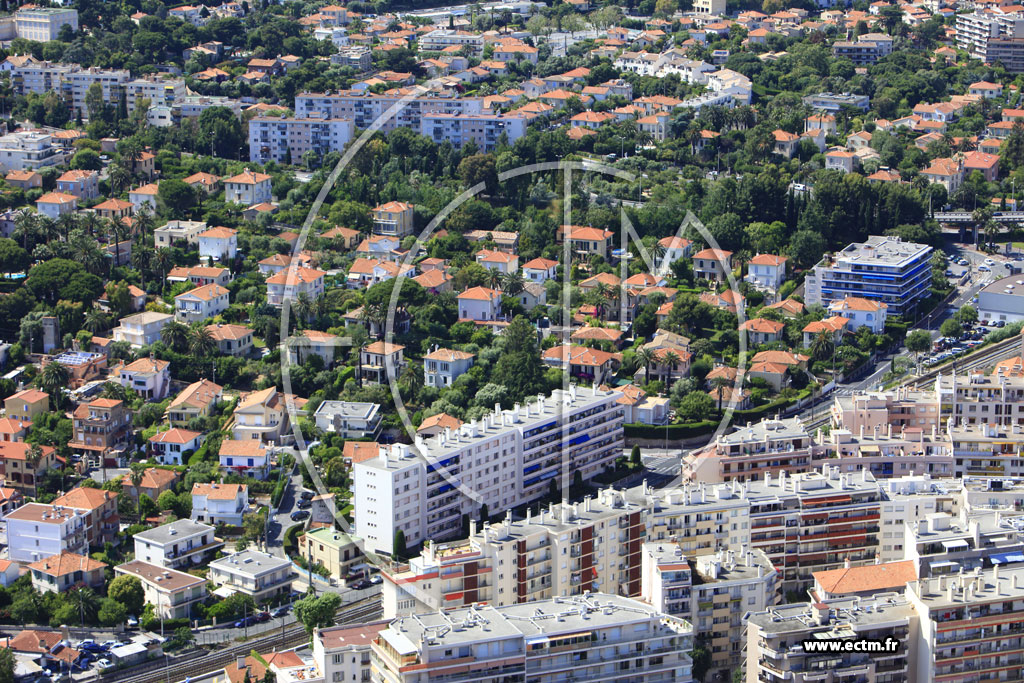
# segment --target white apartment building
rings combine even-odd
[[[653,490],[645,486],[627,490],[626,495],[629,500],[644,500],[650,495],[654,510],[648,513],[647,536],[650,541],[674,541],[681,544],[686,555],[709,555],[723,548],[735,549],[743,547],[764,550],[779,571],[783,592],[800,591],[810,586],[813,572],[841,567],[848,558],[854,566],[873,562],[879,544],[878,531],[879,506],[884,498],[880,483],[867,471],[849,474],[827,466],[820,471],[789,475],[784,471],[761,480],[707,485],[687,483],[675,489]]]
[[[424,380],[426,385],[440,388],[449,386],[460,376],[469,370],[474,363],[475,355],[469,352],[443,348],[436,348],[424,356]]]
[[[335,626],[316,630],[312,643],[313,657],[326,683],[349,683],[353,681],[363,683],[370,680],[371,672],[371,643],[381,631],[388,627],[389,621],[382,620],[369,623],[349,626]]]
[[[528,121],[526,117],[514,113],[498,114],[456,114],[439,112],[421,115],[419,132],[439,144],[446,140],[459,147],[472,140],[484,152],[495,149],[503,134],[510,145],[525,134]]]
[[[152,107],[174,108],[186,94],[185,80],[178,78],[142,77],[125,82],[122,86],[126,96],[126,102],[129,113],[134,112],[137,106],[147,99]]]
[[[68,155],[59,146],[55,145],[50,135],[32,131],[20,131],[0,136],[0,172],[32,170],[63,164],[67,161]]]
[[[245,550],[213,561],[209,565],[208,580],[219,587],[214,593],[222,596],[240,593],[250,596],[258,603],[282,593],[287,593],[291,590],[293,566],[290,560],[253,550]]]
[[[79,31],[78,14],[77,10],[68,8],[44,7],[29,6],[29,8],[19,9],[15,14],[15,26],[18,37],[28,40],[40,42],[56,41],[63,26],[68,24],[73,32]]]
[[[117,379],[120,384],[147,400],[159,401],[164,399],[168,394],[171,384],[170,361],[153,358],[140,358],[137,360],[121,366]]]
[[[480,605],[399,618],[378,634],[371,646],[371,680],[392,683],[406,683],[453,678],[478,681],[528,680],[532,683],[553,683],[570,679],[603,682],[688,683],[692,681],[692,663],[687,652],[692,648],[693,626],[682,619],[666,615],[637,600],[603,593],[502,606]]]
[[[267,303],[273,306],[282,306],[286,299],[293,303],[300,294],[306,294],[311,300],[315,300],[324,294],[324,277],[326,273],[317,269],[300,266],[292,266],[266,279],[267,291]]]
[[[809,305],[819,304],[826,307],[834,301],[840,301],[848,297],[861,298],[886,304],[889,315],[900,315],[914,309],[919,301],[929,295],[932,276],[930,261],[933,248],[926,245],[900,241],[899,237],[872,236],[864,243],[853,243],[831,257],[826,256],[807,276],[805,303]]]
[[[419,36],[417,45],[420,51],[442,51],[446,48],[454,46],[468,46],[472,48],[475,56],[479,56],[482,52],[484,45],[484,36],[470,32],[439,28]]]
[[[208,259],[211,264],[213,261],[226,262],[233,260],[237,253],[237,231],[226,227],[219,226],[205,230],[197,235],[200,258]]]
[[[271,176],[246,169],[240,174],[224,180],[226,201],[239,203],[245,206],[250,206],[261,203],[268,203],[272,201],[272,195]]]
[[[943,418],[946,422],[951,419],[954,426],[979,425],[1024,426],[1024,377],[1007,375],[997,370],[997,374],[987,375],[977,372],[959,375],[955,371],[950,375],[938,375],[935,386]]]
[[[1024,565],[1003,566],[997,565],[990,568],[978,568],[969,574],[926,578],[909,583],[906,590],[906,599],[916,608],[919,626],[906,644],[907,652],[916,654],[916,670],[910,669],[911,675],[900,680],[940,681],[966,681],[979,676],[994,677],[1003,680],[1018,680],[1024,677],[1024,665],[1016,654],[1023,646],[1020,624],[1024,619]]]
[[[380,130],[387,133],[398,128],[408,128],[415,131],[421,131],[421,120],[424,115],[444,113],[449,114],[477,115],[485,113],[483,99],[479,97],[464,98],[425,96],[403,101],[405,96],[396,94],[379,95],[366,91],[347,90],[330,93],[301,93],[296,95],[294,109],[296,117],[307,117],[317,114],[326,118],[336,118],[351,119],[357,128],[366,129],[380,119],[395,105],[401,103],[401,107],[397,114],[385,120]]]
[[[329,152],[341,152],[352,139],[354,132],[353,120],[348,119],[256,117],[249,121],[249,151],[250,161],[263,164],[271,160],[283,164],[287,159],[296,164],[301,163],[305,154],[311,151],[321,158]]]
[[[167,223],[163,226],[155,229],[154,234],[155,243],[157,248],[173,246],[177,242],[184,242],[190,245],[198,245],[198,235],[207,230],[207,224],[202,221],[192,221],[174,220]]]
[[[174,319],[174,315],[149,311],[126,316],[119,321],[119,325],[113,329],[112,334],[114,341],[126,341],[134,347],[148,346],[159,340],[162,329],[166,324]]]
[[[552,486],[569,486],[569,473],[578,471],[585,482],[604,470],[621,452],[623,438],[620,393],[571,385],[568,391],[558,390],[550,396],[537,396],[538,400],[503,411],[496,405],[496,412],[430,439],[417,438],[415,445],[398,444],[382,449],[377,457],[354,465],[356,534],[365,540],[366,550],[391,555],[396,531],[402,529],[408,546],[415,546],[428,539],[443,540],[457,534],[464,513],[476,518],[483,503],[491,510],[507,509],[548,495]],[[469,498],[462,487],[473,492],[475,500]]]
[[[710,671],[725,674],[741,666],[745,641],[746,613],[764,610],[777,603],[780,597],[778,573],[767,556],[761,550],[722,550],[714,554],[688,559],[679,545],[670,543],[644,543],[642,550],[642,599],[659,611],[681,617],[692,623],[698,633],[709,634],[707,646],[711,653]]]
[[[9,560],[28,563],[67,552],[79,554],[89,554],[86,535],[86,512],[70,508],[36,503],[27,503],[5,515]]]
[[[29,93],[44,94],[50,91],[60,91],[65,77],[78,67],[76,65],[55,63],[43,61],[39,62],[33,60],[14,66],[10,70],[10,80],[12,88],[17,94],[24,95]]]
[[[915,675],[922,653],[914,644],[918,636],[918,615],[912,602],[898,593],[884,593],[867,600],[856,597],[831,600],[821,603],[795,603],[777,606],[749,615],[746,639],[746,683],[780,680],[819,681],[855,680],[876,683],[896,683],[904,681],[932,681],[934,677],[919,677]],[[805,650],[803,642],[824,641],[853,641],[876,640],[887,648],[880,652],[851,651],[819,654]]]
[[[229,305],[229,293],[227,289],[217,284],[207,284],[174,297],[175,305],[175,318],[180,322],[188,323],[205,321],[225,311]]]
[[[116,106],[119,102],[123,87],[131,78],[130,72],[124,69],[116,70],[91,67],[84,69],[76,67],[63,76],[61,84],[62,91],[73,112],[81,112],[83,117],[88,117],[88,109],[86,105],[86,97],[92,85],[97,82],[102,90],[103,101],[107,104]]]
[[[246,484],[195,483],[191,492],[192,498],[191,520],[200,522],[214,524],[224,523],[232,525],[241,526],[244,515],[248,512],[248,489]]]
[[[641,543],[644,539],[645,508],[641,503],[627,501],[620,492],[605,488],[595,498],[587,497],[580,503],[552,504],[535,514],[528,512],[525,519],[512,520],[508,515],[502,523],[484,524],[479,531],[471,520],[469,540],[443,544],[428,542],[422,552],[406,565],[395,565],[383,571],[382,598],[384,617],[389,618],[484,602],[496,606],[577,595],[597,591],[636,597],[641,594]]]
[[[201,563],[213,556],[214,552],[222,548],[225,544],[214,536],[215,527],[190,520],[178,520],[134,535],[135,559],[163,568],[174,569],[184,569]]]
[[[957,47],[968,52],[972,58],[976,58],[987,64],[1001,62],[1009,72],[1018,73],[1024,71],[1024,17],[1019,13],[1006,14],[973,12],[956,15],[956,33]]]
[[[207,598],[206,582],[204,578],[136,560],[113,567],[116,574],[133,576],[139,579],[143,589],[145,603],[154,605],[156,616],[162,619],[177,619],[194,617],[193,606]]]
[[[321,402],[313,417],[317,428],[325,432],[339,434],[346,439],[375,438],[379,431],[382,417],[379,404],[363,402],[354,402],[331,400]]]

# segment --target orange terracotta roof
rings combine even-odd
[[[905,588],[906,583],[918,579],[914,561],[907,560],[894,562],[822,571],[812,573],[816,583],[824,592],[834,594],[873,593]]]

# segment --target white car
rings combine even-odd
[[[101,659],[96,662],[95,667],[100,671],[105,671],[114,668],[114,664],[110,660],[106,659]]]
[[[995,264],[994,260],[990,258],[984,260],[985,265],[991,266]]]
[[[987,265],[983,264],[978,266],[977,270],[981,272],[991,272],[991,268]]]

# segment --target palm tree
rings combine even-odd
[[[109,174],[109,181],[111,188],[111,194],[114,195],[120,194],[130,184],[132,173],[122,164],[118,163],[111,166]]]
[[[132,397],[128,389],[118,382],[108,381],[103,384],[100,397],[109,399],[118,400],[126,402],[130,401]]]
[[[668,350],[663,356],[661,360],[668,368],[668,374],[666,386],[666,391],[670,390],[672,385],[672,380],[676,365],[682,362],[681,358],[678,354],[671,350]]]
[[[51,399],[55,405],[59,405],[63,402],[59,400],[62,391],[67,385],[70,378],[68,370],[63,364],[54,361],[49,363],[45,366],[40,374],[39,381],[39,385],[41,389],[50,395]]]
[[[114,267],[120,267],[120,255],[121,251],[120,244],[125,238],[129,236],[131,227],[121,219],[110,220],[110,234],[113,239],[114,255]]]
[[[812,341],[810,347],[810,351],[812,358],[819,361],[827,359],[832,355],[834,348],[834,344],[829,334],[825,332],[820,332]]]
[[[503,292],[511,296],[515,296],[522,292],[524,288],[524,281],[522,275],[518,272],[505,273],[502,284],[503,286]]]
[[[730,384],[729,380],[723,376],[717,376],[712,381],[713,386],[718,398],[718,412],[720,416],[722,413],[722,406],[725,388]]]
[[[134,216],[133,229],[133,233],[140,236],[144,240],[152,231],[155,227],[155,221],[153,213],[149,203],[143,205],[139,211]]]
[[[55,221],[47,216],[40,216],[38,220],[38,231],[43,237],[46,243],[49,244],[54,238],[59,236],[59,233],[57,225]]]
[[[22,209],[15,217],[15,230],[21,237],[23,249],[28,250],[28,243],[29,237],[35,238],[39,228],[39,221],[40,215],[27,209]]]
[[[59,216],[54,227],[62,234],[63,241],[67,242],[71,231],[78,227],[79,221],[78,213],[66,213]]]
[[[593,301],[595,308],[595,313],[600,320],[604,320],[606,312],[606,304],[609,298],[610,288],[603,282],[598,282],[592,293]]]
[[[409,363],[404,369],[401,376],[401,382],[406,385],[411,400],[424,387],[424,382],[423,365],[419,363]]]
[[[174,350],[180,352],[184,350],[190,343],[190,332],[188,326],[178,321],[170,321],[161,329],[161,337],[162,341]]]
[[[357,386],[362,387],[362,358],[361,353],[368,343],[369,339],[369,335],[368,330],[361,327],[355,327],[350,337],[352,341],[352,349],[354,350],[356,358],[356,373],[355,375]],[[364,309],[364,317],[365,315],[365,307]]]
[[[80,623],[84,626],[85,621],[94,621],[97,615],[99,607],[99,599],[95,592],[90,588],[81,585],[71,589],[68,593],[70,600],[79,607],[80,619]]]
[[[121,149],[121,155],[122,159],[130,164],[129,169],[131,175],[134,176],[136,172],[136,166],[141,157],[143,150],[141,143],[136,138],[127,138],[120,143]]]
[[[193,330],[189,339],[189,351],[195,358],[203,358],[214,355],[218,349],[217,343],[208,327],[200,327]]]
[[[635,357],[644,365],[644,375],[645,383],[650,383],[650,371],[651,367],[658,359],[658,355],[655,349],[643,345],[637,352]]]
[[[145,280],[146,272],[149,268],[153,259],[154,251],[148,246],[142,243],[133,246],[131,260],[133,268],[139,272],[140,278],[140,288],[145,290]]]
[[[83,327],[91,333],[96,334],[108,328],[108,320],[106,314],[98,308],[91,308],[86,314],[84,320]]]
[[[26,461],[30,468],[30,469],[35,470],[43,455],[43,452],[41,446],[37,444],[32,444],[26,453]]]
[[[157,269],[161,274],[161,295],[163,293],[166,282],[166,277],[168,269],[174,264],[173,254],[171,250],[165,246],[156,250],[153,256],[152,263],[153,267]]]
[[[500,290],[503,280],[503,274],[496,268],[491,268],[488,273],[488,284],[491,289]]]
[[[137,491],[143,479],[146,467],[143,463],[129,463],[130,471],[128,475],[130,481],[132,485]]]
[[[292,303],[291,306],[295,314],[296,322],[296,327],[300,327],[302,323],[308,322],[312,317],[313,301],[307,292],[300,292]]]
[[[102,230],[103,220],[101,216],[94,211],[90,211],[81,215],[80,222],[80,226],[87,232],[90,237],[94,237]]]

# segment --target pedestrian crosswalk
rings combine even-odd
[[[681,468],[680,463],[681,456],[678,452],[676,453],[656,454],[643,456],[642,461],[647,470],[658,474],[671,475],[679,474]]]

